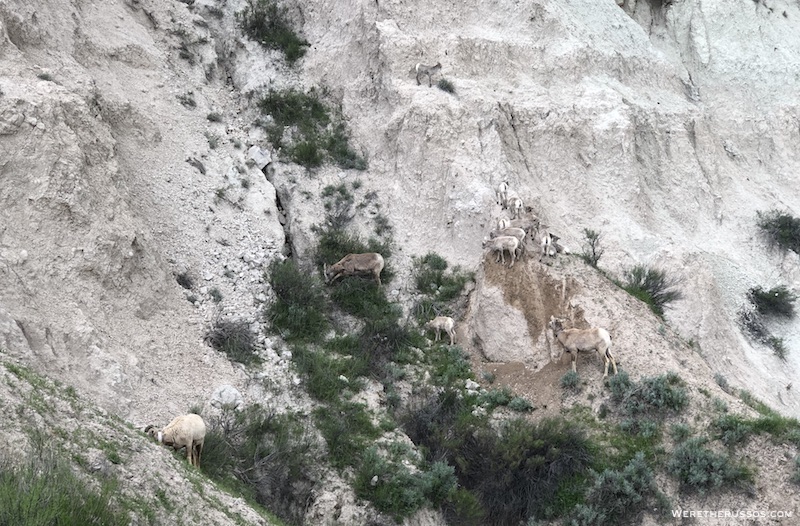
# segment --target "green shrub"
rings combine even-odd
[[[323,204],[325,211],[326,225],[332,229],[343,229],[353,219],[354,215],[352,208],[354,201],[354,195],[347,189],[346,184],[342,183],[338,185],[329,185],[324,188],[320,195],[323,200]]]
[[[656,315],[663,317],[665,305],[682,298],[682,293],[675,288],[679,283],[678,279],[668,277],[665,271],[650,268],[643,265],[636,265],[625,273],[625,282],[621,287],[630,294],[646,303]]]
[[[423,507],[437,507],[451,497],[457,489],[457,482],[454,473],[454,468],[442,462],[433,463],[428,469],[422,469],[413,473],[401,462],[392,461],[381,456],[374,447],[367,450],[357,470],[354,486],[358,497],[368,500],[380,511],[392,515],[398,523]]]
[[[290,89],[282,91],[270,90],[258,103],[260,110],[273,118],[271,123],[261,123],[267,134],[268,139],[274,148],[284,150],[290,160],[308,168],[318,167],[329,159],[344,169],[366,169],[368,163],[350,148],[347,131],[340,115],[332,110],[320,100],[315,89],[305,93]],[[292,138],[292,143],[284,144],[284,135]]]
[[[300,524],[312,500],[315,483],[313,472],[318,469],[320,452],[310,432],[301,424],[302,420],[291,414],[278,415],[258,405],[252,405],[242,411],[227,409],[218,416],[205,417],[207,428],[203,451],[202,469],[208,476],[227,487],[234,486],[237,493],[255,500],[291,524]]]
[[[692,438],[678,445],[671,454],[667,462],[667,469],[670,474],[677,478],[681,485],[681,489],[685,491],[694,491],[702,493],[713,490],[731,487],[750,490],[754,476],[751,470],[731,460],[730,456],[716,453],[704,447],[706,440],[701,438]]]
[[[420,258],[413,257],[413,274],[417,290],[425,296],[414,307],[414,316],[420,323],[428,321],[439,315],[455,315],[451,303],[460,296],[466,284],[474,279],[473,273],[463,271],[458,265],[448,271],[448,264],[446,260],[437,254],[431,252]]]
[[[47,449],[41,449],[24,458],[17,457],[13,460],[4,454],[0,458],[0,525],[71,525],[100,524],[127,525],[131,522],[128,514],[118,507],[113,498],[119,498],[115,478],[97,478],[98,484],[90,483],[74,473],[71,467],[60,458],[57,452]]]
[[[434,385],[445,386],[463,386],[465,380],[474,378],[468,355],[459,346],[445,346],[441,345],[432,347],[425,355],[427,363],[431,366],[431,381]]]
[[[643,378],[640,383],[631,382],[626,372],[622,372],[609,380],[609,386],[612,392],[612,398],[619,403],[624,413],[634,416],[668,412],[679,412],[685,408],[688,403],[688,394],[681,379],[675,373],[671,372],[655,377]]]
[[[600,245],[600,241],[601,233],[587,228],[584,228],[583,232],[585,240],[583,251],[581,255],[582,259],[591,266],[596,267],[600,259],[604,253],[604,249]]]
[[[585,502],[576,507],[568,524],[572,526],[597,526],[641,523],[641,516],[644,511],[651,508],[657,502],[664,510],[669,506],[666,497],[658,490],[653,471],[647,463],[643,454],[639,452],[629,461],[621,471],[609,469],[595,474],[593,483],[587,492]]]
[[[557,516],[565,510],[556,498],[558,493],[574,485],[576,476],[584,473],[591,459],[592,449],[583,429],[573,422],[560,418],[543,420],[535,424],[519,419],[507,422],[499,429],[487,425],[487,415],[474,412],[473,397],[463,397],[459,389],[445,389],[418,406],[410,408],[401,419],[403,429],[430,461],[444,461],[453,466],[462,492],[441,508],[449,524],[516,524],[531,517]]]
[[[757,312],[763,316],[772,316],[790,318],[794,316],[794,308],[793,303],[797,300],[798,296],[782,285],[765,291],[762,287],[753,287],[748,292],[748,298],[755,307]]]
[[[298,368],[306,377],[306,389],[312,397],[324,402],[335,403],[342,397],[344,389],[360,390],[361,384],[358,378],[368,374],[368,365],[362,357],[352,358],[339,358],[332,354],[321,351],[317,351],[301,346],[293,348],[292,359]],[[347,379],[342,381],[341,376]]]
[[[490,389],[479,394],[477,403],[484,406],[489,410],[493,409],[500,406],[506,406],[511,402],[513,395],[509,387],[504,387],[500,389]]]
[[[221,122],[222,120],[222,116],[220,113],[216,112],[212,112],[207,115],[207,120],[211,122]]]
[[[580,377],[577,372],[570,370],[561,377],[560,382],[561,387],[565,389],[574,390],[578,390],[580,387]]]
[[[328,459],[331,465],[340,469],[350,466],[356,466],[370,443],[381,434],[379,429],[375,427],[366,409],[362,404],[344,402],[329,408],[320,408],[314,411],[314,416],[317,427],[326,440],[328,451]]]
[[[677,423],[672,426],[670,431],[670,435],[675,442],[682,442],[686,440],[691,434],[691,428],[687,424],[683,423]]]
[[[315,341],[320,339],[329,326],[325,314],[327,307],[321,284],[317,278],[301,272],[293,261],[288,259],[282,262],[273,261],[269,269],[269,282],[276,296],[275,300],[267,306],[265,315],[273,330],[280,333],[282,337],[288,341]]]
[[[247,365],[261,362],[256,352],[256,343],[253,333],[250,329],[250,323],[240,319],[229,319],[220,317],[215,320],[205,336],[205,341],[216,350],[225,353],[231,361],[238,362]]]
[[[757,212],[757,223],[764,233],[771,244],[778,247],[782,250],[790,250],[800,254],[800,218],[795,217],[790,214],[776,210],[772,210],[768,212]]]
[[[441,90],[451,94],[455,94],[455,87],[453,83],[447,79],[441,78],[437,83],[437,87]]]
[[[183,272],[176,275],[176,280],[179,285],[183,288],[187,290],[191,290],[193,288],[194,284],[193,280],[189,273]]]
[[[522,412],[527,412],[533,410],[533,405],[527,399],[520,397],[513,397],[508,404],[509,408],[515,411]]]
[[[291,65],[304,56],[309,43],[296,35],[289,22],[286,8],[280,7],[275,0],[248,0],[247,5],[243,11],[237,14],[238,21],[245,34],[268,49],[277,50],[283,52],[287,62]]]
[[[754,433],[765,433],[771,436],[777,442],[796,444],[800,434],[800,423],[797,419],[785,417],[771,411],[754,419],[744,417],[736,415],[724,415],[712,421],[712,426],[717,432],[716,437],[729,447],[743,443]]]

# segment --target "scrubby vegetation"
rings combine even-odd
[[[451,94],[455,94],[455,88],[454,84],[450,81],[446,79],[442,78],[437,83],[437,87],[441,90]]]
[[[319,279],[301,271],[291,259],[280,262],[275,261],[270,265],[268,280],[277,298],[266,309],[265,316],[273,331],[279,333],[286,341],[317,341],[328,328],[328,321],[325,314],[326,304]]]
[[[314,89],[304,92],[290,89],[282,91],[271,90],[262,97],[258,105],[263,114],[268,115],[270,119],[261,121],[270,142],[276,150],[281,150],[289,160],[308,168],[314,168],[320,166],[329,160],[344,169],[365,170],[367,165],[365,160],[350,148],[346,127],[341,116],[322,101],[318,92]]]
[[[584,228],[584,246],[581,256],[584,261],[590,265],[596,268],[600,259],[605,251],[600,244],[601,233],[588,228]]]
[[[620,286],[630,294],[646,303],[654,313],[663,318],[664,309],[669,303],[682,298],[682,294],[677,288],[679,280],[673,277],[669,277],[665,271],[651,268],[644,265],[637,265],[625,272],[624,281]]]
[[[225,353],[231,361],[242,363],[246,365],[258,363],[259,358],[256,352],[254,335],[250,329],[250,323],[245,320],[220,317],[214,321],[212,326],[205,335],[206,342],[218,351]]]
[[[317,460],[320,454],[320,447],[299,416],[291,414],[278,414],[255,404],[242,411],[227,410],[217,417],[206,417],[207,431],[202,459],[203,471],[216,480],[240,494],[266,507],[291,524],[300,524],[312,498],[312,492],[315,486]]]
[[[298,36],[293,29],[289,20],[288,11],[285,7],[279,6],[275,0],[247,0],[247,4],[242,12],[237,13],[237,19],[244,33],[266,48],[281,51],[284,55],[287,62],[291,65],[304,56],[309,43]]]
[[[742,329],[755,341],[769,346],[780,359],[785,360],[787,351],[783,338],[773,335],[767,325],[768,320],[776,318],[792,318],[794,314],[794,303],[797,299],[797,295],[782,285],[765,291],[762,287],[754,287],[749,290],[747,296],[750,305],[741,309],[738,316],[738,321]]]
[[[765,291],[762,287],[753,287],[748,292],[748,298],[754,306],[759,315],[789,318],[794,317],[794,303],[798,297],[795,293],[791,292],[786,286],[781,285]]]
[[[784,251],[790,250],[800,255],[800,218],[794,216],[786,212],[782,212],[777,210],[771,210],[767,212],[757,212],[757,224],[762,230],[770,244]]]
[[[691,438],[677,445],[671,454],[666,465],[668,472],[679,480],[682,491],[703,493],[725,487],[734,487],[748,491],[752,485],[754,475],[752,470],[733,459],[728,455],[717,453],[705,447],[708,439],[700,438]]]
[[[463,271],[460,267],[456,266],[448,270],[448,264],[446,260],[437,254],[431,252],[420,258],[414,258],[414,278],[416,289],[422,296],[414,308],[414,314],[417,320],[421,323],[428,321],[437,316],[457,316],[456,307],[453,303],[461,294],[466,284],[474,280],[474,274]]]

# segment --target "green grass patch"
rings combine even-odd
[[[3,455],[0,459],[0,524],[15,525],[69,525],[104,524],[125,525],[130,524],[130,517],[114,503],[114,497],[118,495],[116,478],[98,478],[99,485],[90,484],[75,474],[70,467],[52,451],[41,450],[24,459],[13,460]]]
[[[361,458],[373,440],[380,436],[381,432],[372,422],[371,418],[364,405],[350,402],[345,402],[328,408],[321,408],[314,411],[314,416],[316,424],[326,441],[328,449],[328,460],[332,466],[341,469],[359,464]]]

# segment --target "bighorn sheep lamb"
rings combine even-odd
[[[455,324],[453,319],[451,317],[443,316],[438,316],[424,325],[425,329],[435,330],[436,334],[435,341],[439,341],[441,331],[446,332],[450,338],[450,345],[454,345],[455,341],[455,332],[454,328]]]
[[[165,427],[159,432],[154,426],[148,425],[143,432],[154,437],[159,442],[172,447],[177,451],[186,446],[187,454],[187,459],[191,465],[199,467],[201,454],[203,447],[206,430],[205,424],[202,418],[196,414],[187,414],[176,417]]]
[[[505,264],[504,251],[508,251],[511,257],[511,261],[509,268],[513,267],[516,251],[519,247],[519,241],[516,237],[510,236],[499,236],[492,239],[483,240],[483,248],[489,248],[491,252],[498,252],[496,262],[501,261],[503,265]]]
[[[521,255],[525,250],[525,241],[527,234],[525,230],[521,228],[509,227],[500,229],[490,232],[489,236],[493,239],[500,236],[509,236],[516,237],[519,242],[519,249]]]
[[[501,205],[502,208],[506,208],[507,204],[508,193],[509,189],[508,182],[504,180],[498,186],[496,190],[497,203]]]
[[[442,67],[441,62],[436,62],[438,63],[432,66],[427,66],[420,63],[417,63],[415,67],[416,75],[416,79],[417,85],[420,85],[420,76],[427,76],[429,80],[429,87],[433,86],[432,85],[432,75],[438,72]]]
[[[338,262],[330,266],[324,265],[324,274],[328,283],[331,283],[337,279],[348,276],[360,274],[373,274],[378,285],[381,286],[380,274],[384,267],[384,260],[380,253],[363,253],[361,254],[348,254]]]
[[[572,368],[573,372],[577,372],[576,368],[577,354],[581,351],[595,351],[603,356],[605,364],[603,379],[608,376],[609,361],[612,365],[615,376],[617,373],[617,368],[615,360],[610,350],[611,342],[610,334],[604,328],[579,329],[575,328],[567,329],[563,329],[563,321],[551,316],[549,325],[558,341],[562,344],[566,352],[570,352],[572,363]]]

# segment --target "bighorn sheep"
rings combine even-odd
[[[507,228],[500,229],[490,232],[489,236],[492,239],[502,236],[511,236],[517,238],[519,242],[519,246],[520,254],[524,252],[525,248],[526,231],[521,228],[509,227]]]
[[[516,255],[515,256],[516,251],[519,247],[519,241],[516,237],[510,236],[499,236],[492,239],[483,240],[483,248],[488,248],[493,252],[498,252],[496,262],[501,261],[503,265],[505,264],[504,251],[508,251],[511,256],[511,261],[509,268],[513,267]]]
[[[199,467],[201,454],[203,447],[206,430],[205,424],[202,418],[196,414],[187,414],[176,417],[165,427],[160,432],[153,425],[148,425],[144,430],[145,433],[155,438],[159,442],[172,447],[177,451],[184,447],[187,449],[187,459],[191,465]]]
[[[511,212],[513,219],[520,219],[524,209],[524,205],[522,199],[518,196],[509,196],[507,199],[507,207]]]
[[[566,352],[570,352],[572,363],[572,368],[573,372],[577,372],[576,368],[577,354],[581,351],[595,351],[603,356],[605,364],[603,379],[608,376],[609,361],[612,365],[615,376],[617,373],[617,368],[615,360],[610,350],[611,342],[610,334],[604,328],[576,329],[578,328],[564,329],[562,320],[551,317],[549,325],[558,341],[562,344]]]
[[[498,186],[496,190],[497,203],[501,205],[502,208],[506,208],[507,204],[508,193],[509,189],[508,182],[504,180]]]
[[[454,328],[455,324],[453,319],[451,317],[443,316],[438,316],[424,325],[425,329],[435,330],[436,334],[435,341],[439,341],[441,331],[446,332],[450,338],[450,345],[454,345],[455,341],[455,332]]]
[[[420,76],[427,76],[429,80],[429,87],[433,86],[432,85],[432,75],[438,72],[442,67],[441,62],[436,62],[438,63],[432,66],[427,66],[420,63],[417,63],[415,67],[416,75],[416,79],[417,85],[420,85]]]
[[[361,254],[348,254],[338,262],[330,266],[324,265],[324,274],[328,283],[331,283],[337,279],[348,276],[360,274],[373,274],[378,285],[381,286],[380,274],[384,267],[384,260],[380,253],[363,253]]]

